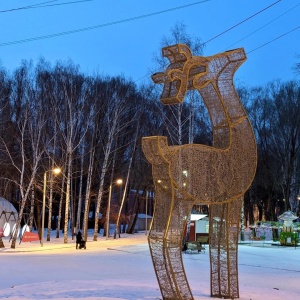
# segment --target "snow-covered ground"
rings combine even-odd
[[[75,250],[75,241],[70,236],[68,244],[64,244],[62,237],[58,239],[52,238],[50,242],[45,241],[42,248],[38,242],[16,244],[16,249],[11,249],[7,238],[3,238],[6,248],[0,250],[0,299],[19,300],[51,299],[58,300],[72,299],[79,300],[119,300],[126,299],[135,300],[139,299],[154,300],[162,299],[156,279],[150,256],[145,231],[132,235],[122,234],[120,239],[110,239],[100,236],[97,242],[92,241],[92,235],[88,238],[87,249]],[[270,242],[253,241],[239,246],[239,279],[240,299],[245,300],[293,300],[300,299],[300,248],[272,246]],[[207,248],[206,253],[196,254],[183,254],[184,263],[188,278],[195,300],[210,299],[209,266],[209,253]]]

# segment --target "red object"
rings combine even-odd
[[[22,242],[23,242],[39,241],[40,240],[39,235],[36,233],[31,232],[27,232],[25,231],[22,237]]]
[[[3,228],[0,228],[0,237],[4,237],[4,232]]]
[[[195,241],[196,232],[196,228],[195,228],[196,226],[195,221],[191,221],[190,226],[190,227],[189,241]]]

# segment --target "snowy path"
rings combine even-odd
[[[106,239],[100,236],[97,242],[88,239],[86,250],[76,250],[74,242],[70,239],[68,244],[63,244],[61,239],[53,239],[42,247],[36,242],[18,245],[16,249],[7,248],[0,250],[0,264],[1,268],[0,299],[19,300],[51,299],[58,300],[72,299],[79,300],[94,300],[98,299],[107,300],[136,300],[140,299],[151,300],[161,299],[160,293],[153,269],[145,233],[130,235],[122,235],[121,239]],[[300,299],[300,248],[271,246],[253,243],[249,245],[240,245],[239,250],[239,262],[240,300],[291,300]],[[209,274],[209,255],[207,250],[205,254],[183,254],[186,271],[195,300],[210,299]],[[9,243],[5,241],[5,246]]]

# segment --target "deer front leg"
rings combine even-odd
[[[167,139],[159,137],[143,138],[143,150],[148,160],[152,165],[152,171],[155,189],[155,208],[150,230],[149,232],[148,241],[154,268],[160,289],[164,300],[194,300],[185,273],[182,258],[182,241],[185,219],[184,217],[188,215],[193,205],[193,201],[184,198],[181,194],[175,187],[172,180],[169,168],[169,163],[163,155],[162,150],[167,145]]]
[[[150,250],[155,271],[162,295],[164,300],[194,300],[187,280],[182,259],[182,240],[184,228],[186,222],[184,217],[189,213],[193,205],[193,201],[189,199],[184,199],[173,185],[167,186],[161,180],[160,185],[156,186],[155,192],[156,196],[156,205],[152,223],[148,239]]]

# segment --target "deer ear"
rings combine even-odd
[[[161,72],[156,72],[158,73],[153,74],[151,77],[154,83],[158,84],[160,83],[164,83],[166,79],[167,75],[165,73]]]

